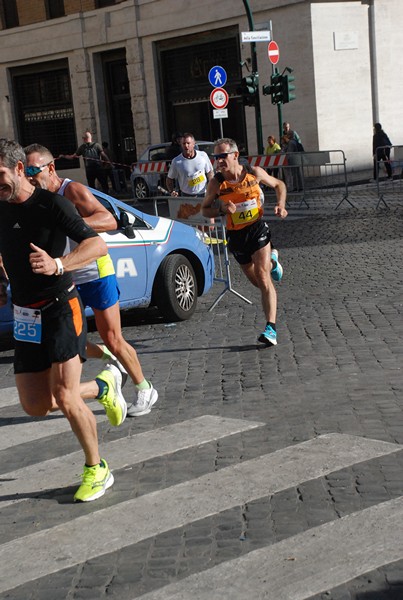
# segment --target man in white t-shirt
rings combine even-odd
[[[207,184],[213,176],[213,169],[212,164],[207,154],[203,151],[195,150],[195,139],[193,135],[189,133],[185,133],[182,139],[182,153],[173,159],[167,176],[166,185],[172,197],[180,196],[204,197]],[[178,182],[179,190],[174,189],[175,180]]]

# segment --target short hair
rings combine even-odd
[[[25,153],[21,145],[17,142],[13,140],[9,140],[5,138],[0,138],[0,158],[3,162],[4,166],[11,169],[16,167],[20,160],[25,166],[26,162],[26,158]]]
[[[375,130],[378,132],[382,131],[382,125],[379,123],[375,123],[374,126]]]
[[[38,153],[44,157],[51,162],[55,159],[54,158],[50,150],[46,147],[42,145],[37,143],[32,143],[34,144],[29,145],[24,148],[25,155],[28,156],[33,153],[37,152]]]
[[[195,138],[193,134],[188,132],[187,132],[183,134],[182,139],[188,138],[189,137],[195,141]]]
[[[222,144],[226,144],[230,146],[230,151],[233,152],[239,152],[238,146],[236,142],[231,138],[219,138],[221,139],[217,139],[214,143],[214,147]]]

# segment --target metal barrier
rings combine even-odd
[[[378,202],[375,208],[378,208],[382,202],[385,208],[390,208],[385,198],[391,199],[400,198],[403,193],[403,146],[384,146],[377,148],[378,152],[376,157],[374,157],[375,183],[377,188]],[[385,172],[386,178],[380,176]]]
[[[300,200],[299,207],[303,204],[309,209],[309,199],[319,198],[323,202],[326,198],[339,199],[336,210],[345,200],[351,207],[355,207],[349,199],[349,195],[345,153],[341,150],[285,153],[269,156],[257,156],[241,157],[241,161],[248,162],[250,166],[259,166],[265,169],[271,174],[284,180],[287,186],[287,195],[288,201],[295,198]],[[167,161],[155,161],[147,163],[138,163],[138,171],[136,176],[144,180],[149,191],[149,197],[154,198],[154,205],[157,210],[156,204],[157,198],[161,198],[160,194],[164,183],[168,167]],[[212,161],[213,167],[216,168],[216,162]]]
[[[204,218],[200,211],[202,199],[198,198],[181,196],[168,198],[169,215],[171,219],[177,220],[197,228],[202,231],[204,242],[209,245],[214,255],[215,269],[214,282],[224,284],[224,289],[218,296],[210,307],[209,311],[213,310],[226,293],[229,292],[251,305],[253,303],[234,289],[232,285],[229,254],[227,244],[225,221],[223,218],[216,219]]]
[[[348,185],[345,153],[341,150],[330,150],[328,151],[302,152],[280,154],[269,156],[256,156],[248,157],[248,163],[252,166],[261,166],[271,174],[285,181],[287,188],[287,199],[300,199],[299,208],[304,204],[309,208],[308,200],[316,198],[323,200],[327,198],[340,198],[335,210],[345,201],[354,207],[348,196]]]

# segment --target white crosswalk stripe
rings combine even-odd
[[[34,419],[28,416],[22,417],[27,422],[2,426],[0,441],[0,450],[4,450],[12,447],[16,445],[16,440],[20,439],[21,443],[31,442],[37,440],[53,435],[72,431],[69,423],[61,412],[57,412],[40,419]],[[91,402],[87,404],[95,414],[97,422],[107,421],[103,406],[96,402]]]
[[[403,446],[344,434],[327,434],[286,448],[232,465],[196,478],[102,508],[93,503],[89,512],[36,532],[13,539],[0,545],[0,593],[5,593],[74,566],[120,550],[204,519],[276,494],[349,467],[401,451]],[[247,596],[256,600],[306,600],[311,596],[337,586],[368,571],[403,558],[403,496],[332,521],[203,571],[141,596],[145,600],[232,600]],[[101,452],[115,471],[262,427],[265,423],[207,415],[101,444]],[[78,451],[2,474],[0,488],[0,510],[51,489],[66,487],[77,483],[82,469],[82,452]],[[56,439],[59,432],[70,430],[67,421],[62,418],[45,422],[28,422],[2,427],[3,452],[9,452],[10,447],[29,442],[32,446],[47,435]],[[0,393],[0,409],[17,404],[15,387]],[[122,519],[122,515],[136,515],[133,519]],[[101,535],[91,535],[99,529]]]
[[[47,575],[107,553],[112,552],[150,537],[222,511],[280,491],[356,463],[395,452],[402,448],[394,444],[339,434],[329,434],[264,456],[238,464],[184,483],[139,497],[76,519],[70,522],[3,544],[0,548],[0,565],[8,565],[1,578],[0,591],[5,591],[15,586],[15,582],[26,583],[40,576]],[[91,545],[86,544],[97,523],[102,523],[102,535],[93,537]],[[136,519],[122,521],[119,517],[122,513],[136,515]],[[21,563],[25,567],[21,573]],[[12,563],[7,559],[13,557]],[[52,553],[47,552],[52,547]]]
[[[189,577],[178,583],[173,584],[142,596],[142,600],[219,600],[227,598],[229,589],[232,598],[247,598],[273,600],[306,600],[312,596],[340,585],[364,573],[403,558],[403,497],[383,503],[312,529],[265,548],[253,551],[241,558],[233,560]]]
[[[0,408],[10,407],[14,405],[19,407],[19,399],[17,390],[14,386],[9,388],[4,388],[0,390]]]
[[[228,436],[263,425],[263,423],[250,421],[243,421],[212,416],[203,416],[192,420],[161,428],[155,431],[139,434],[133,437],[116,440],[107,444],[100,444],[101,455],[106,457],[112,469],[119,469],[146,461],[150,459]],[[0,509],[9,504],[23,500],[26,495],[43,491],[50,488],[72,485],[78,483],[83,464],[83,458],[82,451],[73,453],[40,463],[40,469],[36,466],[25,467],[11,473],[4,473],[1,478],[5,480],[1,486]]]

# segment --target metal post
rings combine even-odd
[[[281,144],[282,130],[282,102],[279,102],[277,105],[278,120],[279,134],[279,140]],[[272,73],[274,74],[278,74],[278,70],[273,64],[272,69]]]
[[[278,117],[279,135],[279,139],[281,142],[281,138],[283,134],[282,131],[282,103],[278,103],[277,106]]]
[[[259,90],[256,97],[255,112],[255,117],[256,127],[257,141],[258,153],[263,155],[263,146],[262,123],[261,116],[260,99],[260,95]],[[256,47],[256,43],[252,41],[251,46],[251,57],[252,73],[258,73],[257,60]],[[243,2],[247,16],[250,31],[254,31],[254,23],[252,13],[249,4],[249,0],[243,0]]]

